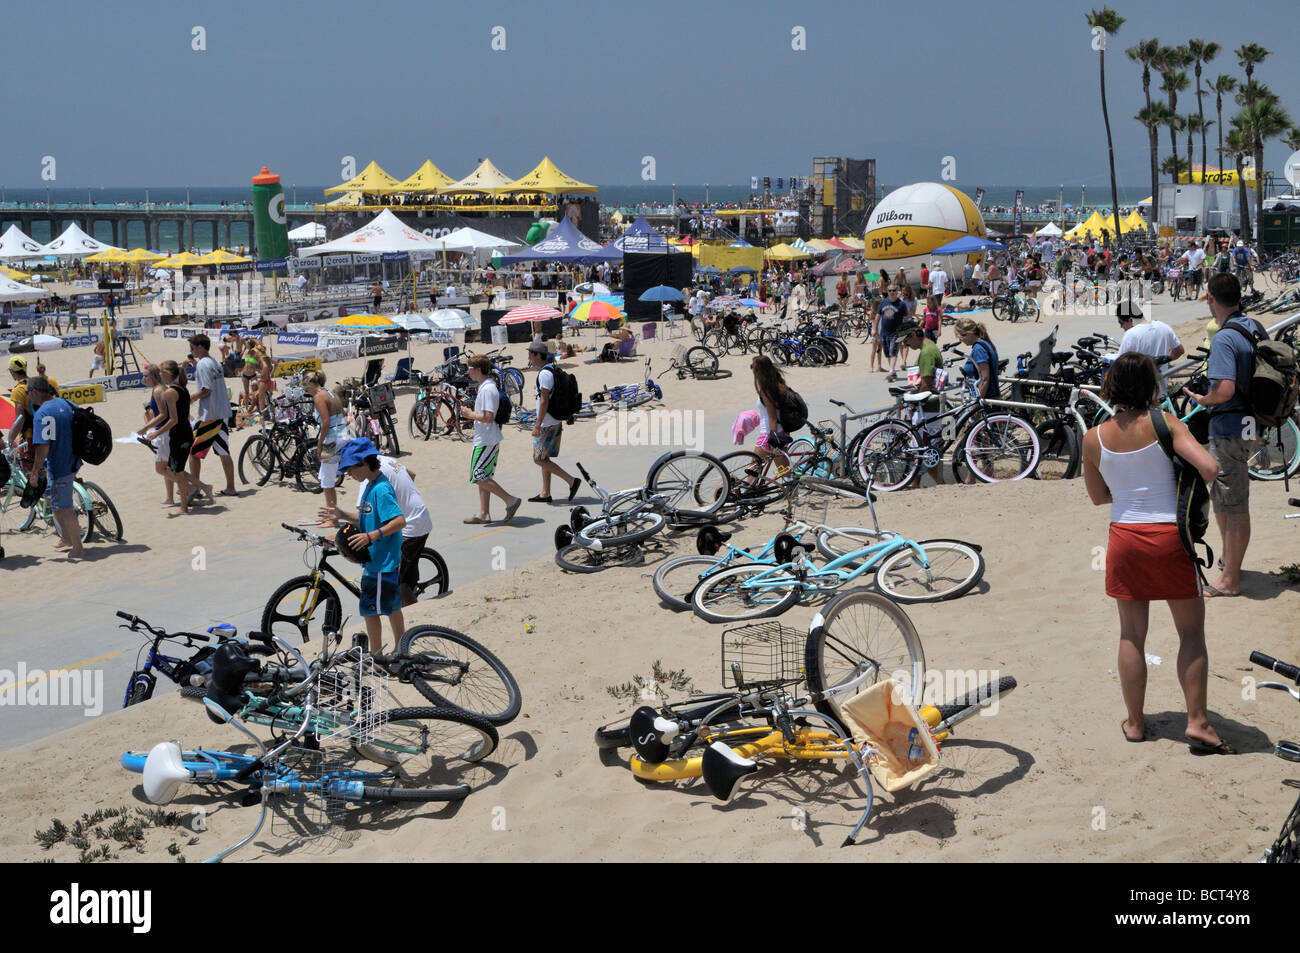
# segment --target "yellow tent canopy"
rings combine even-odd
[[[92,263],[120,263],[126,260],[126,254],[125,250],[118,248],[109,248],[88,257],[84,261]]]
[[[166,256],[150,251],[144,248],[137,248],[126,253],[121,261],[133,263],[151,263],[163,260]]]
[[[1122,234],[1128,233],[1134,231],[1146,231],[1148,228],[1148,222],[1134,209],[1129,215],[1121,220],[1120,225]]]
[[[393,191],[398,182],[378,165],[375,161],[371,161],[359,174],[350,180],[339,185],[325,189],[324,194],[328,195],[354,191],[366,194],[380,194]]]
[[[811,257],[810,255],[797,249],[786,243],[781,243],[766,250],[763,257],[766,259],[785,260],[805,259]]]
[[[0,265],[0,275],[16,281],[21,281],[30,277],[30,274],[21,272],[5,266]]]
[[[435,193],[452,182],[452,178],[436,167],[431,160],[427,160],[411,176],[392,187],[383,190],[383,194],[398,193],[422,193],[426,194]]]
[[[814,249],[819,253],[823,253],[833,251],[840,251],[832,244],[826,240],[818,238],[814,238],[806,241],[806,245],[810,248]]]
[[[549,157],[544,157],[533,170],[501,189],[502,192],[537,192],[551,194],[598,194],[598,187],[579,182],[558,169]]]
[[[157,262],[156,267],[166,269],[179,270],[186,266],[198,265],[202,263],[200,257],[188,252],[183,252],[178,254]]]
[[[861,251],[865,249],[865,244],[862,239],[849,236],[837,236],[837,240],[842,243],[848,245],[855,250]]]
[[[1094,209],[1088,219],[1080,223],[1065,233],[1066,238],[1084,238],[1089,231],[1094,238],[1101,238],[1101,229],[1113,230],[1114,224],[1112,219],[1102,217],[1098,211]]]
[[[503,191],[511,184],[511,179],[494,166],[490,159],[485,158],[476,169],[460,180],[438,189],[440,194],[484,193],[489,194],[497,194]]]
[[[204,265],[219,265],[250,262],[251,259],[234,254],[223,249],[217,249],[200,257],[196,263]]]
[[[362,193],[355,191],[350,191],[325,204],[329,207],[336,207],[359,206],[364,204]]]

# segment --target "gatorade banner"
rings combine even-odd
[[[1018,236],[1022,235],[1023,225],[1023,214],[1024,198],[1025,194],[1024,190],[1017,190],[1015,194],[1013,235]]]
[[[60,387],[58,396],[71,402],[80,405],[104,402],[106,398],[103,385],[90,383],[82,384],[73,383]]]
[[[396,335],[387,336],[364,336],[359,348],[359,356],[370,356],[382,354],[395,353],[401,349],[401,343]]]

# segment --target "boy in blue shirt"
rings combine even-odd
[[[32,442],[35,448],[34,462],[28,478],[33,485],[39,483],[42,468],[48,469],[49,478],[48,494],[51,498],[54,515],[62,538],[55,548],[67,550],[68,560],[79,559],[85,555],[73,499],[73,478],[81,462],[75,457],[72,445],[72,422],[74,407],[68,400],[57,397],[49,380],[42,375],[29,380],[27,385],[29,406],[33,409]]]
[[[394,650],[404,631],[400,576],[402,531],[406,522],[391,482],[380,472],[379,451],[369,439],[358,438],[346,442],[340,450],[339,470],[359,482],[369,482],[362,496],[358,514],[350,513],[336,506],[322,507],[319,512],[322,522],[338,525],[349,522],[359,530],[348,538],[348,543],[357,551],[369,549],[369,560],[364,562],[361,584],[360,613],[365,623],[370,652],[380,652],[383,645],[380,616],[388,616],[394,641]]]

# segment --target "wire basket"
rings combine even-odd
[[[373,716],[390,707],[389,674],[375,663],[371,656],[356,648],[344,654],[342,658],[325,668],[316,677],[316,697],[320,711],[317,734],[323,742],[334,740],[354,744],[364,744],[372,741],[383,732],[386,722]]]
[[[803,681],[806,634],[773,621],[753,624],[726,630],[721,636],[722,680],[724,685],[742,689],[762,685],[793,685]]]
[[[344,816],[348,804],[330,785],[319,783],[333,775],[355,769],[338,757],[328,749],[299,747],[295,745],[288,748],[269,766],[277,776],[304,784],[296,793],[274,793],[275,802],[271,806],[271,829],[275,836],[302,841],[319,838]]]

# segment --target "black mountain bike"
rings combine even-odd
[[[300,418],[286,422],[277,422],[250,437],[241,450],[238,460],[238,471],[241,482],[245,484],[253,482],[262,487],[278,472],[281,480],[293,480],[299,489],[306,492],[317,493],[321,491],[319,476],[320,463],[315,436],[309,435],[305,419]]]

